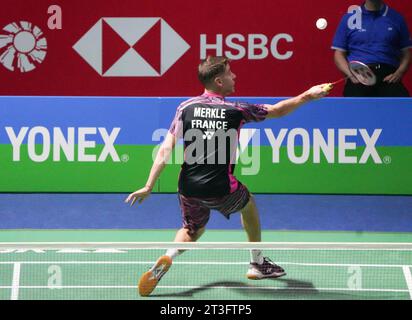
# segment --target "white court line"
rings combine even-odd
[[[410,291],[406,289],[380,289],[374,288],[368,289],[358,288],[328,288],[306,287],[263,287],[241,286],[207,286],[206,289],[231,289],[254,290],[275,290],[286,291],[291,290],[314,291],[342,291],[365,292],[394,292],[403,293]],[[136,289],[136,286],[112,286],[109,285],[105,286],[59,286],[59,289]],[[190,290],[203,289],[206,287],[198,286],[160,286],[162,285],[156,287],[156,289],[183,289]],[[48,286],[20,286],[20,289],[52,289]],[[4,289],[11,288],[10,286],[0,286],[0,289]]]
[[[13,264],[17,263],[32,264],[58,264],[103,264],[114,265],[118,264],[122,265],[126,264],[135,265],[150,265],[155,263],[155,261],[23,261],[15,262],[9,261],[5,262],[0,260],[0,264]],[[350,267],[355,266],[360,267],[395,268],[412,267],[412,265],[408,265],[378,264],[365,264],[351,263],[345,264],[323,263],[310,263],[288,262],[277,262],[277,264],[282,265],[289,265],[312,266],[341,267]],[[174,261],[172,265],[245,265],[245,266],[249,265],[249,262],[243,262],[205,261]]]
[[[412,275],[409,266],[403,266],[403,271],[408,288],[408,290],[412,301]]]
[[[14,262],[13,277],[11,291],[11,300],[18,300],[19,289],[20,279],[21,262],[16,262],[15,264]]]
[[[380,243],[364,242],[261,242],[257,243],[243,242],[198,242],[194,243],[162,242],[0,242],[0,249],[35,249],[54,250],[71,248],[86,249],[108,248],[123,249],[136,249],[140,250],[145,249],[153,249],[178,248],[195,250],[202,249],[220,249],[224,250],[231,249],[235,250],[242,249],[262,249],[285,250],[314,250],[349,251],[377,250],[380,251],[412,251],[412,243],[378,242]]]

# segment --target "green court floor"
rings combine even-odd
[[[412,299],[412,250],[375,250],[331,249],[327,250],[301,249],[265,249],[264,253],[286,269],[287,275],[282,278],[256,281],[248,280],[245,276],[248,267],[249,251],[244,249],[200,250],[189,250],[175,260],[172,267],[150,297],[143,298],[138,295],[136,287],[139,278],[165,250],[159,249],[122,249],[120,244],[116,249],[84,249],[70,245],[63,249],[46,250],[40,249],[21,250],[14,248],[6,249],[8,242],[101,242],[160,242],[173,240],[174,230],[9,230],[0,232],[0,241],[2,245],[0,252],[0,299],[77,299],[129,299],[240,300],[295,299],[368,299],[401,300]],[[265,231],[262,238],[266,242],[330,242],[351,243],[355,242],[392,243],[412,243],[412,234],[406,233],[304,232]],[[202,237],[202,242],[246,242],[243,231],[210,230]]]

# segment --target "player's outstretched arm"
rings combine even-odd
[[[274,105],[265,105],[267,109],[268,113],[267,118],[276,118],[284,116],[290,113],[302,105],[308,102],[325,97],[329,93],[332,88],[331,84],[322,84],[313,87],[299,95],[295,97],[285,100],[281,101]]]
[[[169,132],[165,140],[160,147],[153,164],[146,184],[143,188],[139,189],[132,193],[126,198],[125,203],[130,203],[131,207],[137,200],[140,203],[149,196],[157,180],[164,168],[174,148],[176,143],[176,137]]]

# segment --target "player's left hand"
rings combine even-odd
[[[137,200],[140,204],[141,203],[151,194],[152,189],[146,186],[143,188],[139,189],[136,191],[132,193],[126,198],[125,203],[127,203],[131,202],[130,205],[131,207]]]

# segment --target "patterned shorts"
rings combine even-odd
[[[182,194],[178,194],[180,204],[182,213],[183,223],[183,227],[189,230],[189,234],[192,235],[205,226],[210,218],[210,211],[211,209],[219,211],[222,214],[228,219],[232,213],[239,211],[247,205],[251,196],[247,188],[243,184],[239,183],[236,191],[222,197],[212,198],[202,198],[186,197]]]

